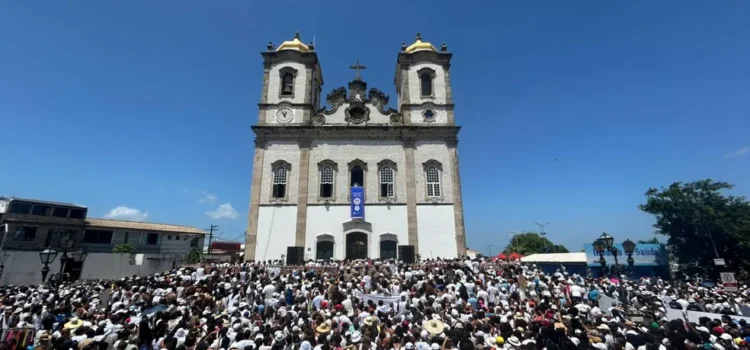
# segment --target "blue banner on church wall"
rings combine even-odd
[[[356,218],[363,219],[365,218],[364,205],[364,187],[352,187],[350,195],[351,203],[351,218]]]

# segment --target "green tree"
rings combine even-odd
[[[202,260],[202,255],[199,249],[195,248],[193,248],[188,254],[185,259],[185,263],[190,264],[196,264],[201,262]]]
[[[532,254],[543,253],[565,253],[569,252],[563,245],[556,245],[550,241],[545,237],[533,232],[525,232],[513,236],[513,237],[504,250],[505,255],[515,252],[525,256]]]
[[[112,252],[115,253],[119,253],[132,254],[136,252],[136,248],[135,246],[131,244],[126,243],[124,244],[119,244],[114,247]]]
[[[731,184],[708,179],[689,183],[676,182],[665,188],[656,189],[652,188],[646,192],[647,202],[639,206],[641,210],[655,216],[657,233],[668,237],[667,244],[681,271],[689,274],[698,273],[716,276],[717,270],[713,262],[713,258],[724,258],[727,265],[725,269],[735,271],[745,276],[750,269],[750,203],[743,197],[725,195],[724,191],[734,188]]]
[[[660,243],[657,237],[652,237],[651,239],[643,240],[639,240],[638,239],[637,244],[658,244]]]

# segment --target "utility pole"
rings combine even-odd
[[[544,237],[545,235],[546,237],[546,231],[545,233],[544,227],[549,224],[549,222],[542,224],[536,222],[534,223],[540,227],[540,235]]]
[[[213,225],[212,223],[208,229],[204,229],[204,230],[209,232],[209,236],[207,254],[209,254],[210,255],[212,251],[211,247],[213,236],[214,231],[220,226],[216,225]]]
[[[492,256],[491,249],[494,245],[495,244],[489,244],[488,246],[487,244],[488,253],[488,257],[491,257]]]

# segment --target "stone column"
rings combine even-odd
[[[255,138],[255,147],[250,197],[250,204],[248,220],[248,224],[246,232],[245,253],[245,260],[254,260],[256,251],[257,239],[258,222],[262,181],[264,169],[263,170],[265,143],[265,140]]]
[[[459,164],[457,149],[457,139],[448,140],[448,145],[452,174],[451,178],[453,190],[452,197],[453,195],[454,217],[455,229],[457,252],[457,256],[466,255],[466,242],[464,220],[462,198]]]
[[[310,148],[311,144],[310,140],[301,140],[299,143],[300,152],[298,190],[296,226],[295,239],[295,246],[305,247],[307,209],[308,195]]]
[[[408,140],[404,142],[405,160],[406,190],[407,214],[408,244],[414,246],[415,250],[415,254],[419,254],[418,239],[417,210],[416,188],[415,173],[416,167],[414,155],[414,150],[415,146],[413,140]]]
[[[267,104],[268,102],[269,81],[270,75],[270,65],[265,65],[264,67],[263,84],[261,94],[261,99],[260,104]],[[266,108],[259,108],[258,123],[260,125],[266,124]]]

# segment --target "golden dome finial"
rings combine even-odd
[[[283,42],[276,50],[277,51],[288,50],[292,50],[301,52],[306,53],[311,51],[310,47],[302,42],[300,39],[300,35],[298,31],[296,31],[293,40]]]
[[[416,35],[416,39],[414,43],[402,50],[406,53],[413,53],[419,51],[431,51],[436,52],[438,51],[433,45],[428,42],[423,42],[422,40],[421,33],[417,32]]]

